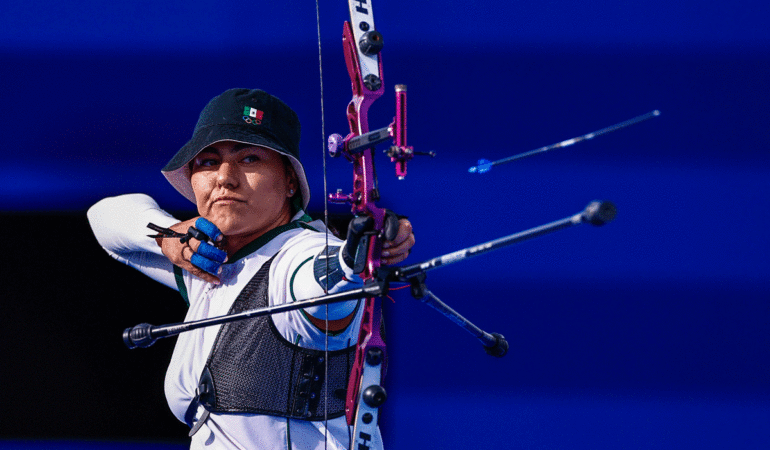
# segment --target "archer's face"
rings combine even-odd
[[[280,154],[270,149],[229,141],[216,143],[200,152],[191,163],[191,183],[196,199],[199,214],[213,223],[228,237],[255,238],[275,227],[289,222],[291,218],[290,190],[297,191],[297,182],[293,170],[284,163]]]

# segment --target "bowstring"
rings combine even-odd
[[[324,293],[328,295],[329,265],[329,241],[328,204],[327,195],[328,191],[327,182],[326,149],[324,101],[324,91],[322,61],[322,49],[319,0],[315,0],[319,69],[320,100],[321,122],[321,148],[323,156],[322,160],[323,172],[324,202],[325,248],[324,246],[326,274],[325,280]],[[325,306],[325,327],[324,334],[325,338],[324,347],[324,443],[324,449],[327,450],[328,438],[328,367],[329,363],[328,354],[329,330],[329,307],[327,303]]]

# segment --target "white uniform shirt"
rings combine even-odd
[[[113,257],[177,291],[182,280],[190,306],[184,321],[190,321],[226,315],[240,292],[264,263],[276,254],[270,270],[269,301],[272,305],[323,295],[323,288],[316,282],[313,272],[313,260],[327,245],[340,247],[343,243],[331,234],[327,237],[323,223],[319,221],[306,224],[318,231],[302,227],[289,229],[274,236],[268,233],[245,247],[224,264],[219,286],[207,283],[185,271],[181,271],[181,280],[175,278],[173,265],[162,253],[146,227],[149,222],[165,227],[180,222],[161,209],[150,197],[142,194],[131,194],[102,200],[88,211],[89,220],[99,243]],[[192,439],[191,449],[350,449],[349,431],[344,416],[332,420],[315,422],[256,414],[212,414]],[[166,375],[165,390],[168,403],[175,416],[184,423],[185,412],[194,397],[199,378],[221,326],[217,325],[180,334]],[[345,348],[356,342],[363,308],[359,308],[356,317],[344,331],[328,338],[325,333],[310,323],[300,310],[273,315],[273,320],[282,337],[305,348],[336,350]],[[330,320],[346,317],[355,309],[356,301],[329,305],[328,314]],[[355,282],[344,281],[329,289],[330,293],[361,286]],[[304,311],[321,319],[326,317],[326,305]],[[346,279],[361,282],[344,263],[338,254]],[[371,449],[382,449],[379,429]],[[294,217],[295,222],[302,216],[301,212]],[[204,411],[200,406],[197,417]]]

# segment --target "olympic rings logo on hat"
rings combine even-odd
[[[253,124],[257,125],[262,123],[261,120],[257,119],[252,119],[246,116],[243,116],[243,120],[247,123],[249,124]]]

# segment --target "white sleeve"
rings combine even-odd
[[[324,287],[327,278],[334,276],[318,275],[319,269],[326,271],[325,253],[321,250],[313,259],[312,264],[308,264],[298,272],[293,285],[298,299],[309,298],[324,295]],[[342,255],[342,247],[329,255],[331,270],[341,272],[341,277],[329,280],[328,293],[332,294],[362,287],[363,283],[360,277],[353,272],[344,262]],[[355,309],[358,301],[347,301],[326,305],[318,306],[304,309],[308,314],[320,319],[326,319],[326,314],[328,309],[329,320],[341,319],[351,314]]]
[[[324,295],[324,286],[328,283],[328,293],[335,293],[362,287],[362,280],[349,268],[345,264],[341,256],[341,250],[344,243],[335,238],[330,238],[329,243],[328,277],[327,279],[326,240],[325,234],[315,233],[311,236],[305,236],[286,246],[286,250],[282,252],[280,259],[276,261],[277,272],[286,274],[287,289],[289,296],[288,301],[294,301],[317,297]],[[345,318],[356,309],[357,301],[328,304],[329,321]],[[323,305],[304,309],[306,313],[320,319],[326,319],[327,305]]]
[[[138,270],[153,279],[176,290],[177,287],[173,271],[173,265],[162,253],[155,239],[147,236],[153,233],[146,225],[151,222],[162,227],[168,227],[180,221],[162,210],[152,198],[144,194],[128,194],[123,196],[105,198],[94,205],[87,212],[88,219],[97,241],[113,258]]]

